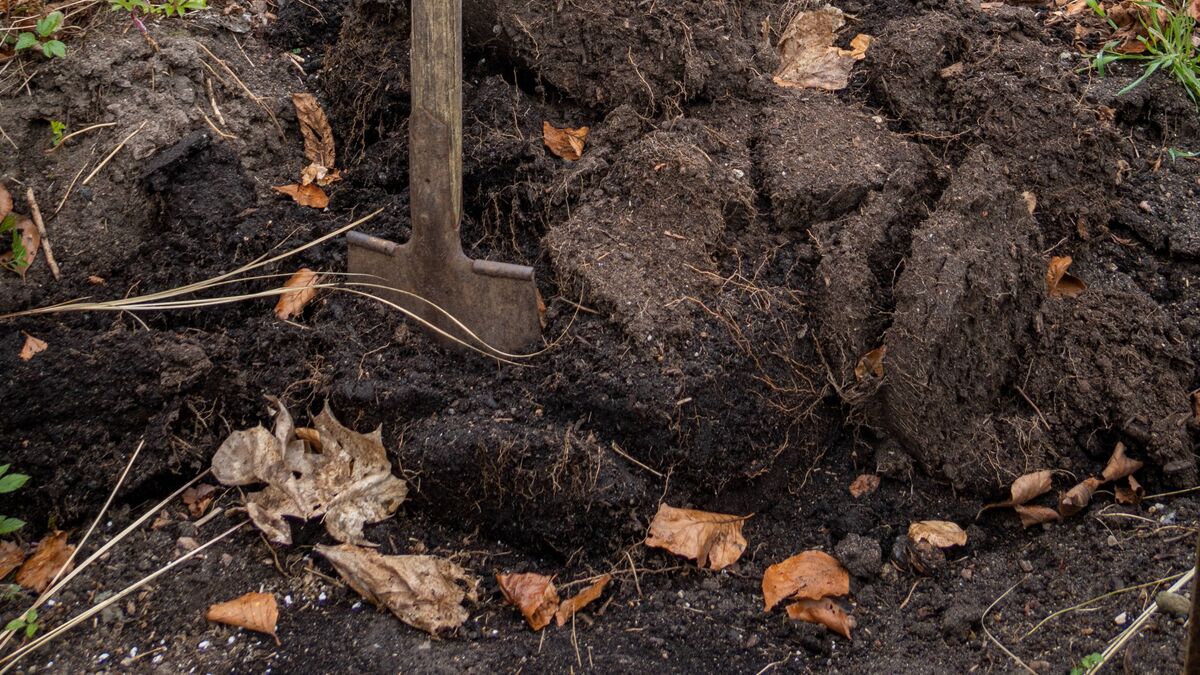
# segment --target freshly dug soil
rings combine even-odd
[[[1059,490],[1100,471],[1118,441],[1148,465],[1137,476],[1151,495],[1195,486],[1199,427],[1188,396],[1200,387],[1200,161],[1169,158],[1168,149],[1196,150],[1197,108],[1165,77],[1118,97],[1134,70],[1098,80],[1042,8],[951,2],[842,3],[852,30],[876,37],[844,92],[781,89],[772,82],[778,37],[803,2],[466,1],[463,246],[471,257],[533,265],[545,304],[547,350],[517,367],[441,347],[383,304],[328,291],[292,322],[276,320],[268,298],[172,312],[63,314],[0,319],[0,461],[32,476],[29,488],[0,499],[0,512],[29,521],[17,538],[32,542],[50,528],[86,529],[139,441],[146,445],[99,532],[102,541],[204,469],[227,434],[268,420],[267,395],[279,396],[301,421],[329,405],[347,426],[381,433],[411,496],[396,517],[366,530],[383,552],[448,555],[483,579],[483,594],[464,627],[436,641],[363,604],[312,547],[330,542],[319,523],[295,526],[295,545],[275,548],[245,529],[113,607],[92,627],[21,662],[27,670],[394,672],[660,670],[960,672],[1019,668],[1001,644],[1038,672],[1064,672],[1117,635],[1164,585],[1141,586],[1039,624],[1055,610],[1182,572],[1192,563],[1198,502],[1185,492],[1118,507],[1107,486],[1084,514],[1026,531],[1010,510],[979,511],[1025,471],[1054,468]],[[408,236],[408,2],[282,0],[274,10],[221,3],[187,18],[149,22],[156,49],[118,13],[97,10],[61,60],[22,59],[0,74],[0,126],[19,152],[0,159],[0,175],[25,213],[24,186],[35,189],[64,276],[56,281],[40,258],[25,277],[1,276],[0,314],[81,298],[116,299],[190,284],[306,242],[380,208],[359,230],[401,242]],[[141,529],[54,599],[42,619],[50,627],[239,521],[237,491],[221,491],[218,516],[199,526],[177,501],[154,529]],[[810,547],[834,553],[852,570],[853,641],[761,609],[760,578],[766,566]],[[641,544],[658,502],[751,516],[745,556],[716,574]],[[566,584],[611,571],[612,590],[568,627],[534,635],[502,600],[491,574],[537,570]],[[296,181],[306,161],[290,93],[314,92],[331,118],[344,180],[331,186],[328,210],[300,207],[270,188]],[[968,527],[969,545],[920,573],[890,560],[912,520],[949,519]],[[281,643],[203,621],[206,606],[261,588],[281,601]],[[1129,672],[1178,672],[1183,620],[1160,612],[1119,657]],[[345,271],[345,244],[335,239],[260,272]],[[592,127],[582,159],[566,163],[543,147],[542,124]],[[1049,297],[1044,276],[1050,257],[1064,255],[1088,288],[1079,298]],[[106,122],[49,153],[51,119],[75,130]],[[879,492],[853,499],[846,487],[863,472],[885,476]],[[263,291],[282,283],[273,277],[224,287],[230,294]],[[25,332],[50,344],[28,362],[18,356]],[[858,366],[863,355],[883,346],[882,377]],[[0,604],[6,618],[30,598]]]

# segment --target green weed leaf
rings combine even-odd
[[[17,518],[5,517],[0,517],[0,535],[9,534],[18,530],[24,526],[25,522]]]
[[[13,492],[21,488],[29,479],[29,475],[19,474],[8,474],[0,478],[0,493],[8,493]]]
[[[19,35],[15,48],[16,51],[18,51],[30,48],[38,44],[38,40],[34,34],[30,32],[24,32]]]

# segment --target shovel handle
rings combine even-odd
[[[462,56],[462,0],[413,0],[411,4],[411,112],[409,126],[411,244],[433,259],[448,260],[463,256],[459,232],[462,203],[462,126],[461,116]]]

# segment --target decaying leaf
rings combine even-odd
[[[344,544],[336,547],[318,546],[314,549],[329,560],[348,584],[363,597],[381,607],[385,607],[405,623],[432,634],[462,625],[470,615],[462,603],[466,600],[477,602],[478,581],[453,561],[427,555],[385,556],[370,549]]]
[[[290,277],[284,285],[284,288],[293,288],[297,290],[285,292],[280,295],[275,308],[275,315],[282,320],[287,320],[300,314],[303,310],[316,296],[320,279],[316,272],[308,268],[302,268]]]
[[[572,128],[568,127],[558,128],[544,120],[543,125],[544,144],[554,155],[569,161],[576,161],[580,159],[584,150],[586,139],[590,131],[589,127]]]
[[[1013,508],[1020,518],[1022,525],[1027,528],[1039,524],[1061,520],[1060,514],[1052,508],[1043,506],[1031,505],[1018,505]]]
[[[930,520],[911,523],[908,532],[908,539],[914,543],[927,542],[939,548],[947,548],[966,545],[968,538],[967,533],[958,525],[950,521]]]
[[[1089,477],[1060,496],[1058,510],[1061,516],[1069,517],[1084,509],[1089,504],[1094,492],[1105,482],[1093,477]]]
[[[849,487],[849,491],[853,498],[858,498],[873,493],[879,488],[881,481],[880,476],[869,474],[864,474],[858,476]]]
[[[884,374],[883,362],[887,349],[886,344],[870,351],[861,357],[857,363],[854,370],[857,380],[861,381],[865,379],[870,375],[876,378],[882,378]]]
[[[500,589],[508,602],[518,608],[532,629],[537,632],[548,625],[559,607],[559,598],[552,578],[535,573],[505,574],[496,573],[496,578]]]
[[[25,554],[23,548],[10,541],[0,541],[0,580],[8,576],[12,571],[20,566],[25,560]],[[4,205],[0,203],[0,208]]]
[[[787,615],[792,619],[822,625],[831,631],[843,636],[847,639],[851,639],[851,630],[855,625],[855,620],[840,605],[828,597],[816,600],[804,599],[786,607]]]
[[[280,186],[273,186],[273,190],[289,196],[297,203],[301,205],[318,209],[325,209],[329,203],[329,198],[317,184],[292,184]]]
[[[1083,281],[1066,272],[1073,261],[1070,256],[1056,256],[1051,258],[1046,275],[1046,281],[1049,298],[1074,298],[1083,293],[1087,287]]]
[[[847,87],[854,63],[864,58],[872,38],[863,34],[857,35],[851,42],[851,49],[847,50],[834,46],[836,33],[845,23],[844,13],[835,7],[827,6],[815,10],[798,12],[786,28],[777,47],[781,65],[774,75],[774,83],[784,87],[816,88],[834,91]]]
[[[1130,458],[1126,454],[1126,447],[1122,442],[1118,442],[1102,474],[1105,482],[1112,482],[1131,475],[1137,471],[1143,466],[1143,462]]]
[[[832,596],[843,596],[849,594],[849,573],[838,560],[823,552],[812,550],[803,552],[767,568],[764,574],[762,583],[765,611],[769,611],[781,601],[790,598],[815,600]]]
[[[276,601],[273,595],[269,593],[250,592],[230,601],[215,604],[209,607],[206,613],[207,620],[263,633],[272,637],[277,645],[281,644],[277,635],[276,630],[279,613]]]
[[[39,339],[27,333],[23,333],[25,340],[19,355],[19,358],[24,361],[29,361],[37,354],[48,349],[48,344],[44,341]]]
[[[246,509],[253,522],[275,543],[291,544],[291,530],[284,517],[307,519],[323,516],[326,529],[336,539],[343,542],[366,543],[362,535],[362,526],[390,517],[406,497],[407,487],[404,481],[392,475],[391,466],[382,443],[380,429],[364,435],[345,428],[335,418],[327,405],[313,425],[320,437],[322,452],[311,452],[305,442],[296,436],[294,424],[288,411],[276,400],[271,400],[277,407],[274,435],[261,426],[231,434],[213,456],[212,473],[222,484],[237,486],[266,482],[267,488],[247,496]]]
[[[1035,214],[1038,204],[1038,200],[1036,194],[1030,191],[1023,191],[1021,194],[1026,206],[1027,211],[1031,215]]]
[[[663,548],[677,555],[696,560],[699,567],[720,570],[736,562],[748,544],[742,534],[742,527],[749,516],[739,516],[676,508],[662,503],[651,523],[645,545],[652,547]]]
[[[15,576],[16,583],[23,587],[40,593],[46,589],[61,569],[65,575],[74,565],[66,566],[74,551],[74,547],[67,543],[68,534],[63,531],[55,531],[43,538],[34,551],[24,562]]]
[[[557,625],[561,627],[567,623],[580,610],[600,597],[604,589],[612,580],[611,575],[606,574],[575,596],[561,603],[555,615]]]
[[[294,432],[296,437],[308,443],[314,451],[321,452],[323,449],[319,432],[315,429],[304,427],[297,427]]]
[[[13,201],[10,193],[4,184],[0,183],[0,219],[2,219],[12,211]]]
[[[1128,505],[1137,505],[1141,503],[1145,495],[1145,490],[1131,474],[1128,478],[1128,487],[1124,486],[1116,486],[1115,491],[1116,500],[1119,504]]]
[[[196,486],[188,488],[183,492],[182,499],[192,517],[197,518],[201,517],[208,509],[215,497],[215,493],[216,487],[207,483],[202,483]]]
[[[0,256],[0,266],[14,271],[23,278],[36,258],[41,244],[41,235],[33,221],[26,217],[14,214],[10,216],[16,219],[15,230],[20,243],[21,254],[18,258],[17,251],[7,250]],[[7,249],[12,243],[12,233],[5,232],[0,240],[0,248]]]
[[[313,95],[309,93],[295,93],[292,97],[304,142],[306,158],[311,162],[327,169],[333,169],[336,164],[336,157],[333,132],[325,114]]]
[[[1010,489],[1010,500],[986,505],[984,509],[1016,506],[1023,504],[1049,491],[1052,486],[1053,470],[1043,470],[1022,475],[1013,482]]]

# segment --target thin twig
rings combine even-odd
[[[981,625],[986,636],[1009,657],[1023,668],[1028,673],[1032,675],[1037,675],[1037,671],[1034,670],[993,636],[987,625],[986,619],[991,610],[1019,585],[1029,578],[1028,574],[1010,587],[990,605],[983,613],[981,617]]]
[[[614,441],[610,444],[613,451],[639,467],[651,473],[661,479],[665,477],[662,473],[646,465],[625,452]]]
[[[1152,602],[1138,618],[1133,622],[1112,641],[1101,654],[1101,659],[1087,671],[1088,675],[1096,673],[1124,647],[1141,629],[1146,622],[1158,609],[1157,602]],[[1184,575],[1169,588],[1170,592],[1176,593],[1192,579],[1197,569],[1193,567],[1187,571]]]
[[[55,279],[60,281],[61,275],[59,267],[54,257],[49,239],[41,213],[32,188],[27,188],[26,198],[30,208],[32,218],[39,232],[41,239],[41,246],[46,258],[47,263]]]
[[[56,216],[61,210],[65,204],[79,178],[87,167],[87,163],[85,161],[81,166],[80,170],[77,172],[57,206],[52,216]]]
[[[100,123],[91,125],[73,132],[64,136],[53,147],[46,151],[47,154],[55,152],[64,145],[67,140],[93,130],[117,125],[117,122],[111,122],[107,123]]]
[[[273,111],[266,106],[261,97],[253,93],[248,87],[238,76],[227,63],[218,57],[201,42],[195,43],[210,57],[216,61],[233,79],[241,88],[245,94],[269,116],[273,124],[282,136],[284,133],[283,129]]]
[[[95,177],[100,170],[124,147],[126,143],[134,137],[146,125],[148,121],[143,121],[138,127],[121,141],[100,163],[82,182],[82,185],[87,185],[91,179]]]
[[[1047,616],[1021,637],[1022,641],[1041,628],[1044,624],[1061,615],[1084,608],[1091,604],[1110,597],[1139,589],[1173,581],[1187,573],[1183,572],[1156,580],[1112,591],[1095,597],[1073,606],[1058,610]]]

